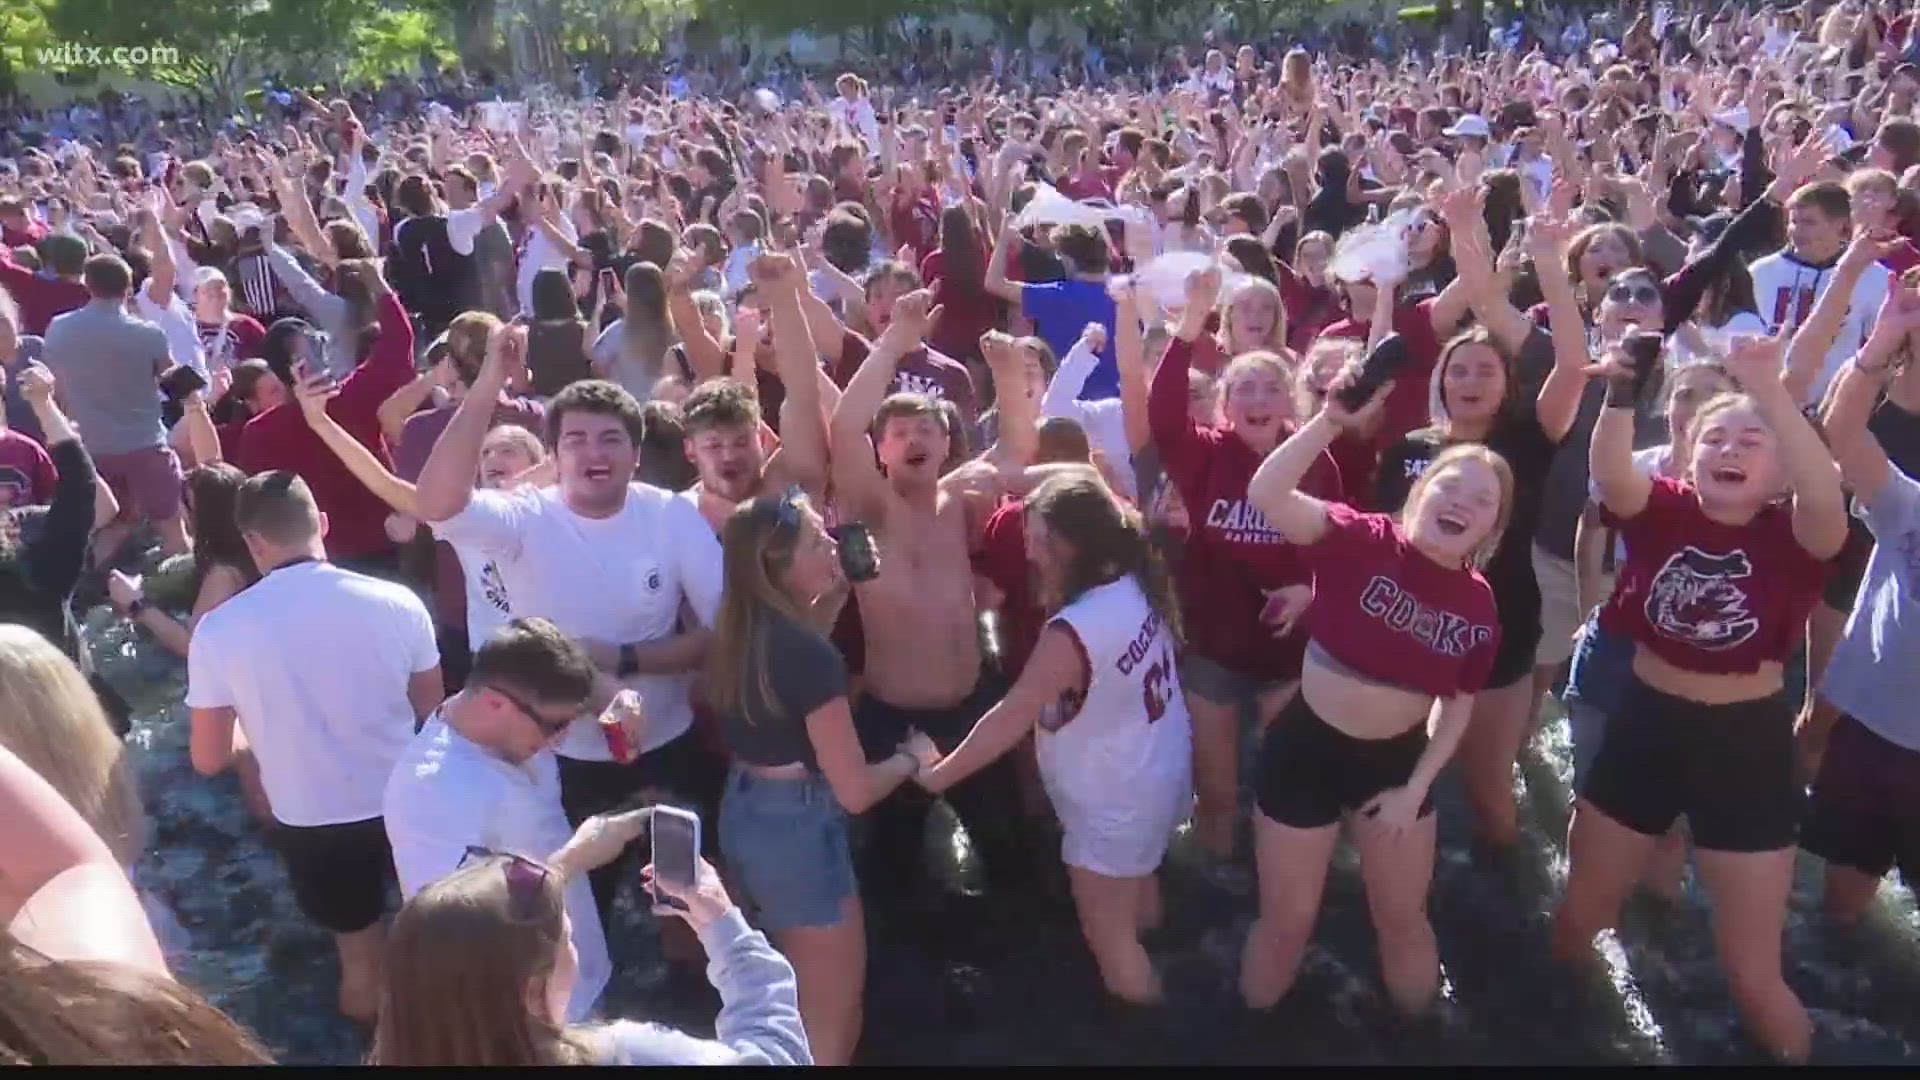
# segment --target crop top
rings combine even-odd
[[[1791,506],[1781,502],[1764,507],[1747,525],[1735,526],[1713,521],[1701,510],[1694,486],[1673,478],[1654,476],[1646,507],[1629,519],[1602,508],[1602,522],[1618,530],[1628,553],[1600,622],[1603,631],[1626,635],[1675,667],[1704,674],[1744,674],[1756,672],[1765,661],[1785,662],[1801,639],[1808,614],[1820,595],[1831,567],[1804,550],[1793,535]]]
[[[1313,599],[1306,613],[1310,637],[1326,654],[1359,677],[1441,697],[1478,692],[1490,673],[1499,643],[1500,627],[1492,589],[1477,570],[1443,567],[1415,548],[1388,515],[1361,512],[1343,503],[1327,504],[1327,529],[1316,543],[1302,549],[1313,571]]]

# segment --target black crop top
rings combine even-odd
[[[743,667],[742,707],[723,716],[723,730],[730,753],[742,764],[772,766],[803,762],[814,772],[819,771],[806,726],[807,716],[848,690],[846,662],[827,636],[779,615],[761,624]],[[761,690],[763,673],[779,709],[769,709]]]

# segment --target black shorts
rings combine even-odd
[[[1682,813],[1687,816],[1694,845],[1702,849],[1731,852],[1768,852],[1794,846],[1805,795],[1795,776],[1794,711],[1783,692],[1752,701],[1715,705],[1697,703],[1655,690],[1636,677],[1626,685],[1620,708],[1611,716],[1580,795],[1598,810],[1632,831],[1651,836],[1665,835]]]
[[[395,874],[392,855],[382,817],[357,822],[300,828],[276,822],[269,835],[285,869],[298,907],[313,923],[340,935],[365,930],[379,922],[386,908],[387,883]]]
[[[1484,689],[1501,689],[1531,677],[1542,636],[1541,593],[1531,576],[1531,564],[1521,567],[1528,576],[1524,588],[1512,584],[1494,590],[1501,633],[1494,660],[1484,685]]]
[[[868,762],[880,762],[895,754],[910,730],[918,730],[933,740],[943,752],[950,753],[963,741],[976,722],[1004,696],[999,678],[983,674],[975,689],[958,704],[942,708],[908,707],[885,702],[870,692],[863,694],[853,712],[854,725]]]
[[[1920,880],[1920,752],[1889,742],[1849,716],[1842,715],[1833,728],[1816,778],[1801,847],[1827,861],[1879,877],[1897,865],[1910,886]]]
[[[1429,740],[1424,723],[1387,739],[1358,739],[1333,727],[1319,717],[1301,694],[1296,694],[1264,734],[1255,798],[1260,812],[1273,821],[1298,829],[1319,828],[1338,823],[1344,813],[1355,811],[1380,793],[1407,784]],[[1431,797],[1421,809],[1422,817],[1433,812]]]

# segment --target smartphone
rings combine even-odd
[[[870,581],[876,578],[880,572],[880,561],[870,530],[864,523],[852,522],[833,527],[829,532],[838,545],[839,558],[843,573],[849,582],[856,583]]]
[[[656,881],[666,884],[679,891],[690,891],[696,886],[698,878],[701,822],[699,816],[691,811],[667,805],[656,805],[650,823],[653,867]],[[684,903],[656,888],[654,892],[655,901],[664,906],[685,909]]]
[[[606,293],[610,293],[616,289],[617,279],[615,272],[609,268],[604,268],[599,271],[599,285],[601,290]]]
[[[1642,394],[1659,366],[1664,339],[1658,332],[1646,331],[1635,329],[1624,335],[1621,342],[1622,350],[1634,364],[1634,387],[1636,399]]]
[[[1358,378],[1338,393],[1340,404],[1350,413],[1364,408],[1378,389],[1405,368],[1411,359],[1407,344],[1401,335],[1393,333],[1386,336],[1364,360]]]

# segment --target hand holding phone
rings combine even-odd
[[[691,811],[671,806],[655,806],[651,820],[652,857],[650,881],[656,906],[683,913],[691,909],[685,894],[694,891],[699,883],[700,818]]]
[[[1620,341],[1616,361],[1608,372],[1606,403],[1610,406],[1633,406],[1642,400],[1645,390],[1659,366],[1664,339],[1660,333],[1630,328]]]

